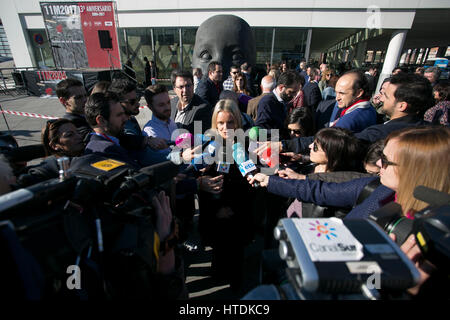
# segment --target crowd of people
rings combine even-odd
[[[265,240],[265,250],[274,248],[272,230],[280,218],[333,217],[344,219],[368,218],[370,214],[387,203],[394,201],[401,205],[403,215],[409,219],[428,205],[414,198],[414,187],[421,185],[450,194],[450,175],[449,82],[440,80],[439,68],[429,68],[412,74],[396,68],[376,93],[377,71],[375,67],[337,72],[324,63],[319,66],[302,63],[290,70],[285,62],[272,66],[267,65],[266,75],[256,82],[249,63],[231,66],[228,76],[223,74],[223,67],[218,61],[209,63],[207,74],[203,75],[201,69],[172,71],[171,82],[175,96],[170,100],[169,88],[156,82],[156,69],[146,60],[146,87],[143,97],[152,114],[151,119],[141,128],[135,116],[139,115],[140,97],[133,82],[123,79],[97,83],[89,93],[80,81],[73,79],[62,80],[57,86],[57,96],[66,112],[62,118],[48,121],[41,133],[46,156],[42,163],[13,173],[3,159],[2,171],[7,186],[0,189],[7,194],[13,175],[21,188],[59,176],[57,158],[68,157],[70,161],[84,155],[94,154],[124,162],[136,170],[178,157],[181,161],[179,175],[173,180],[177,187],[172,199],[161,193],[153,199],[160,220],[158,232],[162,243],[168,238],[171,216],[177,217],[180,229],[178,246],[168,248],[160,260],[159,272],[184,277],[176,261],[180,256],[177,250],[186,248],[191,233],[196,227],[193,223],[196,194],[199,200],[201,245],[213,247],[211,275],[214,279],[230,284],[233,290],[242,290],[247,275],[245,250],[259,233]],[[270,149],[273,156],[279,155],[279,168],[271,175],[260,173],[244,177],[235,163],[223,172],[216,163],[197,170],[185,170],[200,151],[192,146],[180,149],[174,146],[178,130],[183,129],[194,135],[212,132],[219,136],[225,151],[235,138],[234,132],[239,129],[255,128],[279,131],[279,141],[259,142],[254,153],[261,157]],[[421,285],[433,275],[433,269],[418,256],[404,251],[421,272]],[[380,180],[364,200],[359,197],[366,187]],[[185,287],[174,296],[186,299]],[[410,293],[415,296],[421,290],[412,287]],[[408,239],[409,249],[414,246],[414,239]],[[262,188],[253,188],[257,182]]]

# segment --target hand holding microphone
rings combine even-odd
[[[150,148],[157,150],[163,150],[168,148],[168,145],[164,139],[155,137],[148,137],[147,139],[147,143]]]
[[[267,187],[269,182],[269,176],[266,175],[261,173],[257,173],[255,176],[249,175],[247,177],[248,182],[253,186],[258,186]]]

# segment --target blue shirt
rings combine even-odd
[[[156,116],[152,115],[152,119],[147,122],[144,127],[142,133],[144,136],[155,137],[164,139],[168,141],[172,141],[172,133],[177,129],[177,125],[173,120],[169,119],[167,122],[159,119]],[[158,150],[159,152],[168,153],[170,152],[170,148],[162,150]]]

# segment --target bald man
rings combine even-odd
[[[337,81],[335,89],[336,93],[336,103],[330,119],[329,126],[334,128],[334,126],[348,129],[356,133],[361,131],[368,127],[376,124],[377,117],[375,108],[371,104],[369,100],[370,94],[369,84],[363,72],[358,70],[351,70],[346,73]]]
[[[261,86],[262,94],[248,101],[247,112],[248,115],[255,121],[256,121],[258,104],[262,97],[266,95],[270,94],[275,87],[275,81],[273,77],[269,75],[267,75],[262,78],[260,88]]]

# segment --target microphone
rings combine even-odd
[[[450,195],[446,193],[439,191],[423,186],[417,186],[414,190],[413,195],[416,199],[420,200],[434,206],[438,206],[449,205],[450,203]]]
[[[8,160],[10,162],[27,162],[36,159],[45,157],[45,152],[44,148],[42,144],[34,145],[23,146],[15,148],[10,149],[2,152]]]
[[[184,133],[178,136],[175,141],[175,145],[178,147],[183,149],[191,147],[193,144],[193,136],[192,134],[188,132],[189,133]]]
[[[249,159],[241,143],[237,142],[238,143],[233,144],[232,148],[233,152],[233,158],[237,165],[243,177],[248,177],[253,178],[253,174],[251,174],[258,170],[257,169],[255,165],[251,159]],[[255,187],[259,187],[259,183],[255,181],[254,185]]]
[[[203,151],[201,154],[195,155],[191,162],[191,163],[184,171],[185,173],[190,171],[195,168],[196,172],[205,167],[206,164],[212,164],[212,158],[215,157],[216,149],[218,149],[218,146],[214,136],[212,136],[210,140],[203,142],[201,149]]]
[[[269,168],[273,168],[279,164],[279,159],[273,156],[272,155],[272,151],[270,147],[263,152],[263,154],[259,157],[262,164],[271,167]],[[251,141],[250,142],[248,150],[249,152],[253,152],[258,146],[257,144],[257,140],[259,139],[260,132],[260,128],[255,126],[256,127],[252,127],[249,131],[249,137]]]

